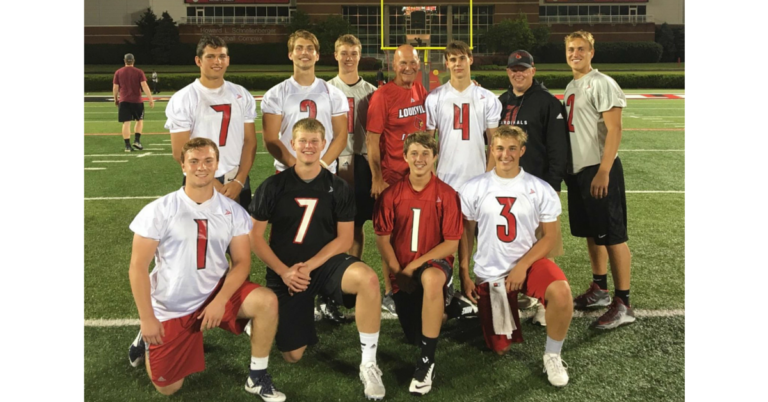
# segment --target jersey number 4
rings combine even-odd
[[[516,197],[496,197],[497,200],[503,207],[500,213],[507,221],[507,225],[497,225],[497,236],[502,242],[509,243],[513,242],[516,237],[516,216],[510,211],[516,200]]]
[[[198,271],[206,268],[206,261],[208,240],[207,235],[207,219],[194,219],[197,225],[197,242],[196,263]]]
[[[575,94],[571,94],[567,99],[566,104],[569,108],[568,119],[567,125],[568,123],[568,128],[569,132],[575,132],[575,129],[572,123],[573,116],[575,112]]]
[[[211,108],[217,112],[222,113],[222,121],[220,129],[219,142],[218,146],[225,146],[226,144],[231,116],[231,104],[222,104],[220,105],[212,105]]]
[[[307,232],[310,223],[313,216],[318,199],[314,198],[296,198],[295,200],[299,206],[305,208],[301,221],[294,240],[294,244],[302,244]]]
[[[460,107],[454,104],[454,130],[461,130],[462,136],[462,140],[469,140],[469,121],[470,117],[469,110],[469,103],[465,103],[461,105],[461,109]]]
[[[316,118],[317,114],[317,106],[316,104],[313,100],[307,99],[300,101],[300,112],[308,112],[308,117],[313,119]]]

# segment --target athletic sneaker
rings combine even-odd
[[[250,338],[251,334],[252,320],[249,320],[246,325],[244,329],[244,333]]]
[[[134,141],[133,146],[135,148],[139,150],[143,150],[143,148],[142,144],[138,141]]]
[[[447,315],[448,319],[458,319],[475,318],[477,317],[478,307],[460,293],[455,293],[448,306],[445,307],[445,312]]]
[[[531,321],[533,324],[545,327],[547,326],[546,322],[545,313],[546,315],[546,310],[543,304],[538,304],[536,312],[532,318]]]
[[[518,308],[521,310],[526,310],[533,307],[537,306],[539,303],[538,299],[530,297],[519,291],[518,296]]]
[[[563,387],[568,384],[569,378],[567,371],[567,364],[562,360],[560,355],[555,353],[545,353],[543,357],[544,363],[544,373],[547,373],[549,382],[554,386],[559,387]]]
[[[611,297],[608,291],[600,289],[598,285],[591,281],[590,286],[586,292],[574,298],[574,308],[583,310],[584,309],[596,307],[603,307],[611,305]]]
[[[144,361],[146,349],[145,343],[142,337],[141,331],[140,330],[137,336],[129,348],[129,363],[134,367],[139,367]]]
[[[632,308],[626,306],[621,298],[615,297],[608,311],[592,324],[598,329],[612,329],[617,327],[635,322],[636,319]]]
[[[317,307],[322,314],[322,317],[336,324],[341,324],[349,322],[345,316],[340,312],[336,303],[332,298],[321,295],[317,296]]]
[[[128,153],[133,152],[133,148],[131,146],[127,145],[125,147],[125,152]]]
[[[317,322],[321,321],[323,317],[323,315],[322,313],[317,306],[318,305],[315,305],[314,310],[314,321]]]
[[[433,381],[435,374],[434,370],[435,364],[433,363],[428,366],[422,367],[418,364],[408,390],[412,395],[421,396],[427,394],[431,390]]]
[[[392,291],[390,291],[383,296],[382,301],[382,311],[388,312],[395,316],[397,316],[395,303],[393,299],[393,295]]]
[[[382,400],[385,395],[385,388],[381,378],[382,372],[374,362],[369,362],[363,365],[360,365],[360,371],[359,375],[364,387],[364,394],[368,400]]]
[[[245,385],[245,390],[250,393],[258,395],[266,402],[282,402],[286,400],[286,396],[275,388],[270,375],[267,373],[255,380],[249,376]]]

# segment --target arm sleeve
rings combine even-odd
[[[442,198],[443,206],[442,232],[444,240],[460,240],[463,233],[463,222],[461,208],[461,202],[458,193],[454,191],[447,192]]]
[[[607,111],[615,107],[619,107],[623,108],[627,106],[625,95],[617,83],[611,78],[606,76],[602,76],[601,79],[594,80],[592,84],[595,86],[595,108],[600,113]]]
[[[384,130],[385,123],[387,116],[386,104],[384,98],[384,91],[377,90],[373,94],[368,109],[366,130],[373,133],[382,134]]]
[[[118,85],[119,85],[118,72],[120,70],[116,71],[113,77],[113,84]]]
[[[278,115],[283,115],[282,100],[279,94],[281,86],[279,83],[278,85],[272,88],[266,92],[262,99],[261,104],[261,108],[262,114],[266,113]]]
[[[461,205],[461,211],[466,219],[471,221],[475,221],[477,220],[475,204],[475,200],[472,199],[474,191],[468,182],[461,187],[458,192]]]
[[[337,177],[338,176],[333,176],[334,199],[335,203],[334,208],[335,221],[339,222],[349,222],[354,220],[356,213],[354,194],[350,190],[350,188],[344,180]]]
[[[255,192],[252,200],[249,206],[248,211],[253,218],[259,221],[270,221],[273,212],[277,194],[273,189],[275,184],[273,178],[277,176],[272,176],[261,183]]]
[[[435,93],[430,93],[425,100],[425,106],[427,118],[426,129],[429,130],[434,130],[437,126],[437,121],[438,101],[438,97]]]
[[[349,112],[349,103],[345,94],[338,88],[327,83],[326,84],[327,88],[328,88],[331,101],[331,115],[336,116],[346,114]]]
[[[486,128],[496,128],[499,126],[499,122],[501,118],[501,110],[502,112],[501,102],[493,94],[489,92],[486,96],[485,100],[486,104]]]
[[[548,170],[545,174],[545,179],[555,191],[560,191],[562,182],[565,177],[567,167],[568,151],[568,142],[567,123],[565,117],[566,113],[563,104],[553,96],[549,96],[551,97],[547,111],[544,115],[544,120],[542,126],[544,130],[543,135],[547,144],[548,164]]]
[[[191,131],[193,124],[194,107],[192,105],[192,100],[187,91],[181,91],[173,95],[167,104],[165,112],[167,119],[164,128],[168,129],[171,133],[187,131]]]
[[[234,223],[232,227],[233,229],[231,233],[232,237],[249,234],[252,228],[252,222],[246,210],[239,205],[240,204],[233,203],[233,216],[232,218]]]
[[[141,82],[145,82],[147,81],[145,73],[141,70],[139,70],[141,74]]]
[[[373,223],[375,235],[390,235],[394,228],[394,222],[395,218],[394,213],[394,209],[392,204],[392,200],[390,188],[387,188],[376,201],[376,205],[374,209]]]
[[[541,185],[539,193],[541,197],[538,210],[539,218],[539,222],[554,222],[561,213],[561,205],[559,197],[551,187],[547,185]]]
[[[166,217],[167,213],[163,213],[163,206],[160,200],[157,200],[145,206],[133,220],[129,227],[131,231],[132,231],[140,236],[158,241],[160,241],[166,231],[167,221]]]
[[[244,123],[253,123],[258,117],[256,107],[256,103],[252,95],[248,91],[241,87],[242,95],[244,99]]]

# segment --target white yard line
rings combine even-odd
[[[620,152],[685,152],[685,150],[683,149],[621,149]]]
[[[167,149],[159,148],[144,148],[144,151],[164,151]],[[159,143],[158,145],[160,145]]]
[[[129,161],[127,160],[118,160],[114,161],[91,161],[94,163],[124,163]]]
[[[123,319],[86,319],[84,323],[84,327],[115,327],[136,326],[140,325],[139,319],[135,318],[125,318]],[[685,310],[681,309],[662,309],[660,310],[635,310],[635,316],[640,318],[647,317],[685,317]],[[601,316],[606,311],[600,310],[587,312],[574,311],[573,318],[596,318]],[[531,317],[535,314],[535,308],[530,310],[522,311],[520,316],[521,320],[527,319]],[[381,317],[382,320],[396,320],[397,317],[388,312],[382,312]],[[355,314],[346,314],[350,318]]]
[[[142,154],[135,156],[138,158],[144,157],[154,154],[151,152],[148,152],[144,153],[140,153]]]

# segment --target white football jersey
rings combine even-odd
[[[220,177],[239,166],[244,142],[244,124],[253,123],[257,117],[256,106],[253,96],[242,86],[224,80],[224,85],[216,89],[211,89],[204,87],[197,78],[193,83],[188,85],[177,92],[172,96],[166,108],[167,120],[164,127],[172,133],[190,131],[190,138],[205,137],[216,143],[219,149],[220,157],[218,168],[215,175]]]
[[[280,140],[292,155],[297,156],[290,143],[294,124],[300,120],[307,117],[314,118],[321,122],[325,129],[326,144],[321,156],[325,154],[333,139],[332,117],[348,113],[349,109],[347,98],[342,91],[319,78],[315,78],[311,86],[302,86],[291,77],[267,91],[262,99],[261,108],[263,114],[269,114],[282,115],[282,121],[280,129]],[[279,171],[286,170],[286,166],[275,159],[274,166]],[[336,173],[336,160],[328,166],[331,172]]]
[[[345,95],[347,99],[349,109],[347,126],[348,136],[347,147],[342,151],[341,156],[347,156],[355,154],[362,155],[367,154],[366,139],[367,112],[372,93],[376,90],[376,87],[365,81],[361,76],[358,82],[352,85],[347,85],[338,75],[327,82],[340,89]]]
[[[188,197],[183,188],[156,200],[143,208],[130,225],[130,229],[140,236],[159,241],[155,256],[155,267],[150,275],[152,305],[159,322],[191,314],[200,308],[230,268],[225,254],[233,237],[247,235],[252,227],[250,216],[238,203],[222,195],[215,190],[211,199],[199,205]]]
[[[608,129],[601,114],[615,107],[625,108],[627,104],[625,95],[617,83],[612,78],[594,69],[577,80],[573,80],[567,85],[564,96],[568,119],[568,124],[573,164],[573,174],[578,173],[586,167],[601,164]]]
[[[424,101],[427,115],[427,130],[437,129],[439,140],[439,155],[437,171],[437,177],[457,190],[469,179],[485,172],[486,166],[485,133],[487,129],[498,127],[501,114],[501,103],[491,91],[472,84],[462,92],[457,91],[449,82],[432,91]]]
[[[478,223],[477,251],[474,256],[474,272],[479,283],[507,275],[514,266],[533,246],[536,241],[535,232],[540,222],[554,222],[561,213],[561,204],[558,195],[548,183],[526,172],[520,167],[520,173],[513,179],[500,178],[494,170],[473,178],[466,182],[459,192],[462,212],[467,219]]]

